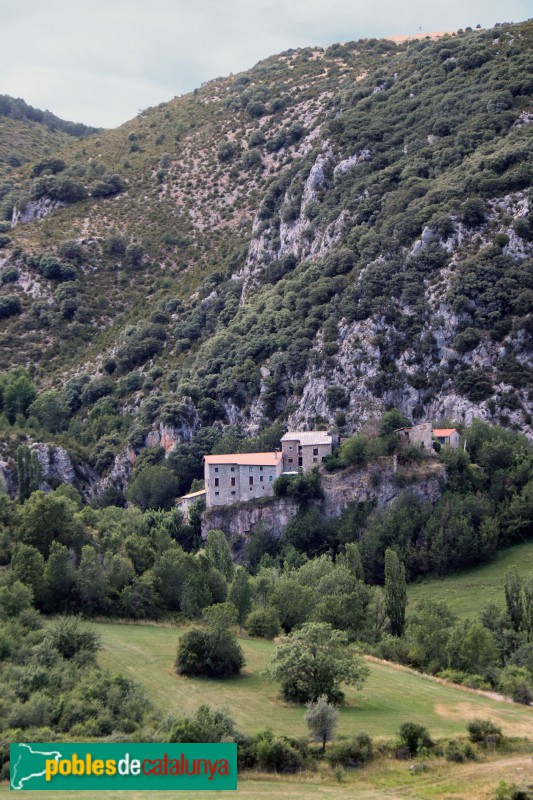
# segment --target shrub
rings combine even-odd
[[[176,662],[176,673],[194,676],[203,675],[216,678],[228,678],[239,674],[245,662],[243,653],[234,635],[227,629],[206,630],[202,628],[194,628],[184,634],[179,644]]]
[[[258,744],[257,749],[257,761],[260,768],[267,771],[286,773],[294,773],[301,769],[304,765],[304,760],[301,754],[290,743],[286,738],[275,738],[273,739],[265,739]]]
[[[457,763],[462,763],[467,760],[472,760],[476,758],[474,750],[469,742],[463,743],[453,739],[452,741],[448,742],[444,750],[444,755],[447,761]]]
[[[237,149],[235,144],[228,141],[223,141],[219,146],[217,153],[218,160],[222,163],[229,161],[236,155]]]
[[[352,740],[336,744],[331,747],[327,756],[329,762],[332,767],[341,766],[351,768],[361,768],[373,758],[372,738],[367,734],[362,732],[355,736]]]
[[[401,741],[407,748],[411,757],[416,756],[421,748],[429,748],[433,747],[433,743],[429,736],[427,729],[423,726],[417,723],[411,722],[406,722],[401,725],[399,732],[399,737]]]
[[[500,744],[503,738],[502,730],[489,720],[484,720],[477,717],[467,724],[467,729],[470,741],[475,743],[484,744]]]
[[[0,298],[0,320],[8,318],[21,313],[22,309],[20,298],[15,295],[7,295]]]
[[[235,735],[235,722],[224,710],[214,709],[207,705],[201,705],[193,718],[183,718],[178,720],[171,730],[169,741],[175,743],[214,743],[219,742],[223,739],[227,740]]]
[[[257,609],[249,614],[246,620],[245,627],[250,636],[263,637],[261,638],[271,639],[278,635],[280,631],[280,622],[277,610],[273,608]]]

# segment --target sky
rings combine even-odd
[[[424,0],[233,0],[33,0],[0,0],[2,43],[0,50],[0,93],[20,97],[37,108],[46,109],[67,120],[103,127],[114,127],[134,117],[141,110],[193,90],[209,79],[248,69],[263,58],[288,49],[372,37],[411,35],[421,32],[452,31],[469,26],[491,27],[497,22],[518,22],[530,18],[533,6],[531,0],[450,0],[435,4]]]

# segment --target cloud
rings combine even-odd
[[[93,0],[86,4],[70,0],[24,0],[2,10],[2,49],[0,53],[1,92],[23,97],[27,102],[72,120],[111,127],[134,116],[140,108],[151,106],[192,89],[210,78],[249,68],[260,59],[288,48],[375,36],[412,35],[418,31],[452,30],[479,23],[486,27],[497,21],[526,19],[530,11],[529,0],[509,0],[504,7],[500,0],[470,0],[465,10],[464,0],[431,5],[425,0],[408,0],[402,4],[388,0],[327,0],[196,0]]]

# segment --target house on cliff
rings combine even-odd
[[[442,445],[456,449],[460,446],[460,435],[456,428],[432,428],[431,423],[422,423],[412,427],[401,428],[395,431],[399,436],[401,441],[406,444],[417,445],[425,449],[431,449],[435,440]]]
[[[206,507],[230,505],[249,500],[274,495],[273,486],[276,479],[283,473],[283,457],[280,451],[275,452],[217,455],[209,455],[204,457],[204,471],[206,498]]]
[[[334,447],[338,446],[338,436],[322,431],[310,431],[304,432],[288,431],[281,439],[284,472],[292,472],[301,469],[305,472],[322,463],[327,455],[331,455]]]

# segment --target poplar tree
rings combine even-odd
[[[407,595],[405,575],[405,567],[399,560],[395,551],[391,549],[387,549],[385,553],[385,583],[384,587],[386,612],[390,622],[391,633],[395,636],[402,636],[405,626],[405,614],[407,603]]]

